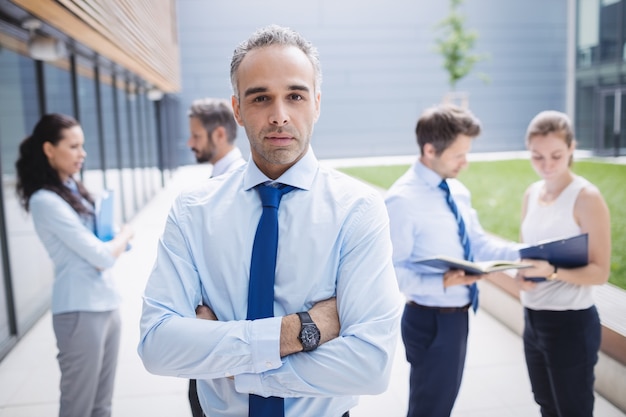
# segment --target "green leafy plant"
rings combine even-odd
[[[478,37],[477,31],[467,29],[464,15],[460,12],[460,8],[464,0],[450,0],[450,11],[447,17],[438,23],[435,28],[442,35],[436,41],[436,51],[441,54],[444,60],[443,66],[448,73],[448,81],[452,91],[454,91],[459,80],[468,75],[474,68],[475,64],[488,58],[486,54],[479,54],[472,52]],[[485,82],[489,81],[488,77],[483,73],[476,74]]]

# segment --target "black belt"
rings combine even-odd
[[[471,305],[471,303],[461,307],[445,307],[427,306],[418,304],[413,301],[408,301],[407,304],[412,307],[424,310],[433,310],[445,314],[463,312],[467,312]]]

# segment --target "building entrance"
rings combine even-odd
[[[626,86],[619,86],[621,87],[601,89],[599,92],[599,104],[598,109],[599,131],[597,137],[597,141],[594,145],[596,154],[609,156],[618,156],[626,154]]]

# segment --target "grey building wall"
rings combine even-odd
[[[423,109],[439,102],[449,89],[441,58],[434,50],[436,34],[435,25],[448,14],[448,1],[404,0],[372,1],[368,0],[312,0],[308,2],[236,0],[217,2],[201,0],[178,0],[178,8],[182,74],[181,113],[180,153],[192,164],[194,158],[184,145],[187,137],[186,109],[194,98],[209,96],[230,97],[229,64],[234,47],[256,29],[271,23],[289,26],[301,33],[316,45],[320,53],[324,80],[322,84],[322,111],[312,142],[319,158],[413,154],[417,152],[414,134],[416,120]],[[498,151],[523,149],[523,136],[527,124],[534,114],[548,108],[566,111],[567,0],[467,0],[464,6],[468,27],[479,31],[479,38],[474,51],[489,54],[489,60],[477,64],[476,71],[458,84],[457,90],[469,92],[469,106],[483,122],[483,134],[474,144],[474,151]],[[240,129],[237,141],[246,154],[250,151],[244,131]],[[475,75],[477,71],[489,75],[490,83],[486,84]]]

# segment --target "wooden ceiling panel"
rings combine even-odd
[[[165,92],[178,92],[180,87],[179,49],[176,32],[176,18],[174,14],[173,0],[11,0],[16,4],[32,14],[103,56],[142,77]]]

